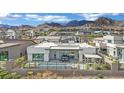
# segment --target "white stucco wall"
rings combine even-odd
[[[108,39],[109,40],[113,41],[111,43],[115,44],[119,44],[123,43],[123,36],[114,36],[109,35],[102,37],[105,39],[105,43],[108,43]]]
[[[36,48],[28,47],[27,50],[28,57],[28,61],[32,61],[32,54],[39,53],[43,53],[44,55],[44,61],[49,61],[49,50],[47,50],[40,48]]]

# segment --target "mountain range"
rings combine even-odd
[[[124,21],[112,20],[114,19],[104,17],[100,17],[94,21],[82,20],[77,21],[79,20],[74,20],[67,22],[69,23],[64,23],[64,24],[52,22],[50,23],[39,24],[38,26],[46,25],[54,27],[68,27],[83,26],[87,25],[92,26],[104,26],[102,25],[107,26],[117,26],[124,27]],[[27,25],[15,26],[8,25],[4,24],[0,24],[0,28],[18,28],[16,27],[21,28],[33,28],[34,26]]]

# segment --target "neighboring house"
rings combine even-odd
[[[4,61],[13,60],[19,57],[20,57],[20,44],[18,43],[3,43],[5,44],[0,44],[0,61]]]
[[[95,46],[99,49],[99,51],[105,54],[107,53],[107,43],[105,43],[105,39],[102,37],[98,38],[95,38],[93,41],[94,44],[95,42]]]
[[[14,60],[19,57],[26,55],[27,55],[27,51],[26,51],[28,46],[35,44],[31,41],[27,40],[3,40],[5,41],[1,41],[0,46],[0,61],[5,61]]]
[[[50,30],[51,28],[52,30],[52,26],[51,26],[44,24],[45,25],[40,25],[36,27],[35,31],[39,33],[42,32],[46,32]]]
[[[12,29],[7,29],[9,30],[5,31],[6,35],[6,38],[9,39],[19,39],[20,38],[20,34],[18,33],[21,31],[16,31]]]
[[[80,35],[90,35],[94,33],[94,31],[92,30],[82,30],[84,31],[79,31],[77,32],[79,36]]]
[[[97,56],[97,50],[96,48],[85,43],[58,43],[48,42],[44,42],[39,44],[31,46],[30,45],[27,49],[28,59],[29,62],[37,61],[41,62],[45,61],[43,62],[48,62],[56,60],[60,61],[73,62],[91,63],[97,62],[101,62],[101,58],[98,54]]]
[[[103,32],[100,30],[96,30],[98,31],[94,31],[94,34],[101,34]]]
[[[76,36],[61,36],[59,42],[66,43],[73,42],[77,42],[76,38],[77,40]]]
[[[107,54],[115,59],[118,59],[120,63],[124,63],[124,51],[123,47],[124,49],[124,44],[123,35],[108,35],[103,37],[105,40],[106,45],[107,43]]]
[[[1,30],[0,31],[0,39],[4,39],[6,34],[5,35],[5,31]]]
[[[105,35],[110,35],[112,33],[111,29],[110,31],[103,31],[101,32]]]
[[[20,45],[20,56],[28,55],[27,54],[27,47],[32,45],[37,44],[31,40],[4,40],[5,43],[19,43]]]
[[[55,42],[57,42],[55,43],[59,42],[60,38],[60,36],[39,36],[33,40],[36,41],[34,42],[40,43],[44,41]]]
[[[75,42],[76,44],[77,40],[77,37],[74,32],[70,31],[72,32],[68,31],[70,32],[64,31],[62,31],[55,34],[58,36],[60,36],[59,42],[64,43]]]
[[[25,35],[28,37],[32,37],[31,38],[35,36],[35,33],[33,29],[25,31]]]

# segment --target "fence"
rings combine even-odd
[[[34,62],[30,62],[32,63],[28,63],[23,66],[24,69],[33,69],[48,70],[74,70],[72,69],[81,70],[110,70],[111,68],[111,66],[109,64],[105,63],[89,63],[75,62],[40,62],[38,63]]]
[[[52,71],[58,74],[59,75],[68,76],[72,76],[73,75],[78,76],[83,75],[81,76],[90,75],[94,75],[95,76],[99,74],[102,74],[106,76],[124,76],[124,71],[120,70],[122,71],[119,70],[118,65],[119,64],[112,64],[111,66],[111,70],[93,70],[79,69],[65,69],[67,70],[59,69],[47,69],[33,68],[27,68],[29,69],[25,68],[26,69],[22,68],[14,68],[13,69],[12,64],[10,61],[7,66],[7,69],[5,69],[11,72],[17,72],[21,74],[22,75],[27,75],[28,70],[29,71],[33,71],[35,73],[39,72],[43,72],[47,70],[48,70]]]

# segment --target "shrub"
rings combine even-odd
[[[10,72],[2,70],[0,70],[0,79],[17,79],[21,78],[21,75],[15,72],[10,73]]]
[[[4,76],[4,79],[12,79],[13,78],[11,74],[8,74]]]
[[[13,79],[17,79],[21,78],[21,75],[15,72],[11,73],[11,75]]]
[[[27,74],[28,78],[33,78],[33,76],[34,72],[32,71],[28,71]]]
[[[26,73],[30,76],[34,75],[33,74],[33,71],[29,71]]]
[[[15,61],[15,65],[20,67],[23,66],[24,66],[26,60],[26,56],[22,56],[22,57],[16,59]]]
[[[38,79],[42,78],[42,73],[38,73],[40,72],[36,73],[37,80]]]
[[[0,72],[0,76],[3,80],[4,78],[4,76],[10,73],[7,72],[9,71],[2,71]]]
[[[88,70],[89,70],[90,66],[90,64],[85,64],[85,69]]]
[[[3,76],[2,78],[5,79],[20,79],[21,77],[22,76],[18,74],[15,72],[11,72],[13,73],[9,73]]]
[[[52,71],[48,71],[48,70],[43,73],[43,78],[46,78],[52,75],[54,73]]]
[[[101,64],[94,63],[93,65],[93,69],[97,70],[101,70],[102,68],[101,69]]]
[[[108,64],[102,64],[102,68],[103,70],[107,70],[111,69],[111,66]]]
[[[13,79],[20,79],[21,77],[21,75],[20,74],[16,74]]]
[[[102,79],[105,77],[101,74],[99,74],[98,73],[97,78]]]

